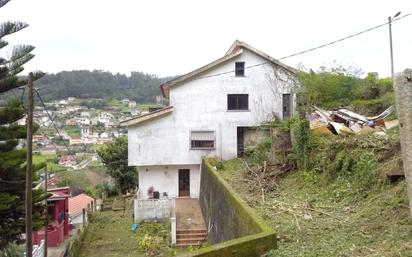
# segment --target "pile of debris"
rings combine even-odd
[[[346,109],[340,109],[336,111],[328,111],[314,106],[315,111],[310,116],[310,127],[313,133],[325,135],[326,134],[365,134],[374,133],[378,135],[385,135],[386,129],[386,125],[384,119],[394,111],[394,107],[391,106],[380,114],[372,117],[367,117]]]

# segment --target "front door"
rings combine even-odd
[[[186,197],[190,196],[190,170],[188,169],[180,169],[178,170],[179,188],[179,197]]]
[[[291,94],[283,94],[283,101],[282,105],[283,111],[283,121],[291,116]]]

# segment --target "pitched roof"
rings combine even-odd
[[[140,124],[149,120],[155,119],[156,118],[167,114],[173,112],[173,106],[169,106],[152,112],[134,117],[131,118],[120,122],[120,125],[125,126],[130,126]]]
[[[87,205],[92,203],[94,200],[95,199],[83,193],[73,197],[69,198],[69,216],[74,217],[72,216],[76,216],[82,213],[82,208],[87,209]]]
[[[243,52],[243,49],[246,49],[267,60],[271,63],[279,66],[292,73],[297,72],[293,68],[286,65],[280,62],[274,58],[253,47],[246,43],[238,40],[235,41],[230,48],[225,54],[224,56],[206,65],[186,74],[166,82],[160,85],[161,90],[164,97],[168,97],[169,95],[170,88],[177,85],[194,78],[199,75],[211,69],[216,66],[225,62],[239,55]]]
[[[70,197],[70,187],[60,187],[56,188],[48,188],[47,192],[52,194],[49,198],[48,196],[48,200],[52,201],[57,200],[62,200]]]

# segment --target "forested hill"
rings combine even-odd
[[[86,98],[107,98],[112,97],[121,98],[125,97],[140,102],[153,102],[156,95],[161,95],[159,84],[172,78],[160,78],[155,75],[147,74],[140,72],[132,72],[130,76],[122,74],[114,74],[107,72],[94,70],[96,71],[78,70],[80,71],[65,71],[54,74],[48,74],[37,82],[35,86],[39,89],[44,99],[48,101],[57,99],[61,99],[69,97]]]

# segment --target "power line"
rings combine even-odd
[[[369,28],[359,32],[330,42],[322,45],[305,50],[297,53],[288,55],[278,59],[278,60],[282,60],[309,52],[322,48],[323,48],[330,45],[346,40],[360,35],[366,33],[384,26],[390,23],[389,22],[389,21],[382,24]],[[411,12],[393,20],[392,22],[394,22],[401,19],[406,17],[410,15],[412,15],[412,12]]]
[[[37,88],[34,88],[35,91],[38,97],[42,104],[42,105],[53,125],[53,126],[61,139],[63,138],[57,126],[54,121],[54,120],[48,111],[46,106]],[[66,141],[63,140],[65,146],[69,153],[70,154],[72,155],[72,151],[69,148],[66,142]]]
[[[353,38],[366,33],[374,30],[389,24],[389,21],[378,25],[361,31],[344,37],[338,39],[327,43],[298,52],[284,56],[280,58],[276,59],[278,61],[293,57],[300,55],[320,49],[326,47],[343,41],[348,39]],[[197,78],[198,79],[202,79],[219,76],[235,72],[235,70],[231,70],[231,71],[224,72],[210,75]],[[268,61],[266,62],[244,67],[244,70],[272,63]],[[406,17],[412,15],[412,11],[391,21],[392,22],[394,22]]]

